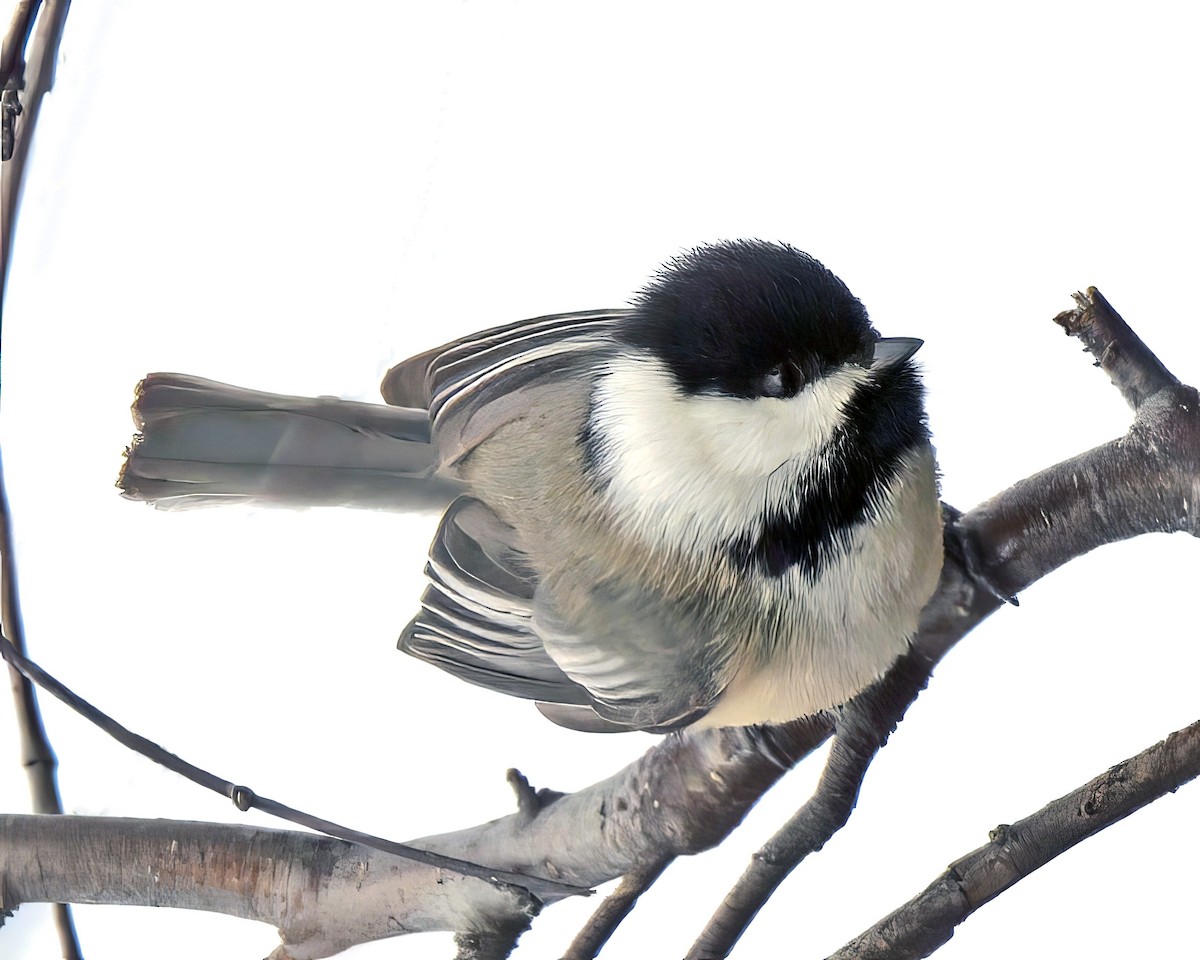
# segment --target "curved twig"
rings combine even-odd
[[[0,633],[0,656],[25,677],[32,680],[127,748],[198,785],[227,797],[243,812],[254,809],[327,835],[442,869],[500,884],[509,884],[521,887],[542,901],[589,893],[587,888],[572,887],[538,876],[518,875],[479,864],[466,862],[369,834],[322,818],[258,794],[250,788],[224,779],[171,753],[158,744],[128,729],[71,690],[23,655],[8,638]]]
[[[9,92],[5,99],[10,156],[0,164],[0,305],[2,305],[10,261],[15,222],[28,154],[43,97],[53,86],[56,61],[71,0],[45,0],[32,39],[27,36],[38,4],[19,6],[5,39],[5,52],[2,58],[7,69],[4,86]],[[26,40],[30,40],[23,79],[13,75]],[[17,89],[22,86],[21,103],[16,103]]]
[[[561,960],[593,960],[611,936],[633,909],[641,895],[647,891],[675,858],[667,857],[631,871],[624,876],[617,889],[603,900],[600,906],[577,935],[563,956]]]
[[[811,797],[758,853],[725,898],[687,954],[687,960],[701,960],[726,955],[784,879],[808,855],[819,850],[847,822],[853,810],[863,778],[874,757],[930,677],[933,662],[920,652],[911,651],[880,681],[845,707],[837,721],[835,739],[817,788]]]
[[[1187,727],[1014,824],[997,826],[990,834],[990,842],[956,861],[922,893],[839,949],[829,960],[908,960],[927,956],[951,938],[955,927],[983,905],[1071,847],[1200,775],[1200,721]]]
[[[8,672],[18,718],[22,764],[26,769],[34,810],[41,814],[61,815],[63,811],[57,780],[57,760],[45,730],[33,684],[9,665]],[[25,650],[24,635],[16,573],[10,511],[3,476],[3,467],[0,463],[0,628],[11,632],[13,644],[20,650]],[[81,960],[82,955],[70,908],[66,903],[55,903],[52,909],[63,958],[67,960]]]
[[[3,308],[17,212],[27,158],[43,95],[51,89],[70,0],[46,0],[42,10],[42,0],[19,0],[0,51],[0,326],[3,319]],[[23,758],[28,772],[35,811],[61,813],[56,774],[57,763],[44,730],[34,690],[27,680],[10,669],[10,679],[17,708]],[[0,477],[0,548],[3,552],[4,576],[2,625],[23,651],[23,637],[12,554],[11,527],[6,494]],[[77,960],[82,956],[69,906],[55,903],[53,912],[63,958]]]

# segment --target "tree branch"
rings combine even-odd
[[[826,739],[830,729],[825,718],[811,718],[772,728],[727,728],[669,735],[617,774],[570,795],[549,794],[535,809],[525,804],[516,814],[465,830],[414,840],[411,844],[463,859],[486,858],[485,863],[513,865],[517,872],[546,876],[579,886],[594,886],[666,858],[701,852],[722,842],[770,787],[800,759]]]
[[[953,936],[954,928],[980,907],[1066,850],[1200,775],[1200,721],[1165,739],[1013,825],[1000,825],[990,833],[990,842],[953,863],[944,874],[919,895],[835,952],[829,960],[905,960],[928,956]]]
[[[0,327],[11,256],[16,217],[31,140],[44,94],[53,86],[54,68],[71,0],[47,0],[39,19],[40,0],[19,0],[0,49]],[[29,774],[35,810],[61,814],[55,771],[57,763],[46,736],[32,685],[10,669],[10,679],[17,708],[23,759]],[[23,643],[12,556],[12,540],[7,498],[0,476],[0,548],[3,552],[4,574],[2,626],[23,650]],[[57,902],[53,911],[64,960],[79,960],[81,953],[69,906]],[[28,60],[33,65],[27,77],[24,53],[37,22]]]
[[[449,930],[478,936],[465,940],[466,948],[495,950],[495,944],[529,921],[539,903],[521,890],[477,881],[332,838],[216,825],[74,817],[12,817],[1,820],[0,890],[6,891],[3,908],[60,897],[74,902],[185,906],[280,923],[286,949],[277,959],[326,956],[355,942],[422,930]],[[535,875],[588,887],[621,876],[667,851],[693,853],[719,843],[742,819],[759,796],[828,733],[823,722],[804,721],[768,730],[738,728],[667,737],[650,752],[611,778],[569,796],[528,791],[538,802],[524,802],[515,814],[465,830],[411,841],[410,845],[463,859],[489,856],[491,864],[518,864]],[[306,869],[316,850],[339,849],[338,864],[365,860],[386,865],[386,882],[374,866],[371,875],[380,886],[372,892],[397,917],[395,900],[403,901],[407,919],[385,926],[359,923],[358,912],[375,910],[371,900],[332,907],[302,955],[294,946],[303,931],[288,926],[293,916],[281,917],[271,898],[288,899],[280,885],[297,881],[284,864]],[[144,862],[129,848],[146,829],[154,842],[222,843],[220,856],[208,858],[242,877],[262,877],[262,887],[243,891],[253,902],[244,906],[230,901],[222,875],[189,873],[181,883],[143,884]],[[40,855],[36,868],[25,868],[9,853],[22,842]],[[331,917],[342,910],[352,931],[339,940]],[[284,846],[261,855],[258,846],[267,835]],[[476,891],[469,881],[505,892],[506,899]],[[450,876],[462,901],[445,901]],[[217,886],[207,902],[203,891],[209,883]],[[96,881],[96,869],[117,870]],[[117,863],[90,866],[91,858]],[[337,868],[322,872],[340,877]]]
[[[279,928],[282,942],[271,960],[310,960],[330,956],[357,944],[406,933],[454,930],[483,936],[488,943],[506,935],[512,943],[540,908],[537,900],[517,886],[500,886],[329,837],[233,825],[101,817],[44,817],[30,815],[0,817],[0,832],[5,840],[0,868],[0,910],[11,911],[25,902],[66,900],[79,903],[148,905],[200,909],[270,923]]]
[[[907,709],[927,683],[934,662],[918,651],[910,651],[872,688],[855,698],[837,717],[835,739],[820,780],[812,796],[758,853],[718,908],[687,954],[687,960],[706,960],[726,956],[779,885],[806,856],[817,851],[849,820],[869,765]]]
[[[28,777],[33,809],[37,813],[60,814],[62,810],[56,775],[57,759],[46,735],[33,684],[10,665],[8,671],[17,713],[21,744],[21,762]],[[3,467],[0,463],[0,620],[4,633],[20,653],[26,650],[16,571],[10,513],[3,476]]]
[[[29,39],[41,0],[18,0],[7,32],[0,47],[0,90],[16,92],[24,86],[23,74],[25,65],[22,53]],[[7,160],[9,155],[5,154],[0,159]]]
[[[593,960],[611,936],[633,909],[641,895],[647,891],[674,859],[668,857],[631,871],[625,875],[617,889],[607,897],[572,942],[561,960]]]
[[[1089,287],[1087,293],[1075,293],[1076,308],[1059,314],[1053,319],[1068,335],[1077,337],[1105,371],[1131,407],[1137,411],[1145,399],[1168,387],[1179,385],[1179,381],[1124,321],[1095,287]]]
[[[57,760],[44,728],[34,686],[10,665],[8,671],[17,714],[17,724],[20,735],[22,764],[27,772],[33,808],[37,813],[59,815],[63,813],[57,780]],[[14,646],[21,652],[25,649],[24,634],[17,580],[11,519],[2,466],[0,461],[0,629],[7,631]],[[53,915],[64,960],[81,960],[82,955],[70,908],[66,902],[54,902]],[[0,892],[4,885],[0,875]]]
[[[12,154],[0,164],[0,306],[3,302],[10,262],[15,223],[27,159],[43,96],[53,87],[56,60],[71,0],[45,0],[32,40],[27,36],[39,4],[19,3],[4,42],[4,51],[0,58],[5,70],[0,76],[3,81],[4,95],[1,118]],[[28,40],[27,70],[19,71],[17,67]],[[24,89],[24,104],[17,100],[22,85]]]

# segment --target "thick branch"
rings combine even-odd
[[[629,766],[610,777],[574,794],[552,796],[537,809],[524,808],[515,814],[477,827],[410,842],[449,856],[498,865],[583,886],[594,886],[668,857],[696,853],[719,844],[740,823],[757,799],[801,758],[825,740],[831,728],[823,718],[812,718],[775,728],[731,728],[670,735]]]
[[[506,933],[513,942],[539,909],[536,901],[519,888],[498,886],[328,837],[232,825],[93,817],[45,817],[1,816],[0,909],[11,911],[26,902],[57,901],[164,906],[206,910],[271,923],[280,929],[282,943],[273,960],[306,960],[332,955],[356,944],[407,933],[439,930],[486,934],[491,940]]]
[[[974,911],[1069,848],[1200,775],[1200,721],[1177,732],[1133,758],[1115,766],[1092,781],[1015,824],[998,826],[991,834],[990,842],[952,864],[946,873],[915,898],[840,949],[830,960],[904,960],[927,956],[952,937],[955,927]]]
[[[539,904],[522,890],[486,883],[327,837],[217,825],[93,818],[8,817],[0,820],[0,887],[9,898],[1,907],[60,898],[73,902],[150,904],[213,910],[280,925],[286,948],[277,958],[325,957],[357,942],[424,930],[451,930],[465,935],[459,949],[489,957],[523,930]],[[668,737],[642,758],[610,779],[568,796],[528,791],[518,813],[467,830],[410,842],[414,845],[464,859],[477,855],[539,876],[590,886],[625,874],[667,851],[691,853],[717,844],[737,825],[762,793],[829,732],[823,721],[804,721],[771,730],[739,728]],[[318,888],[312,916],[285,911],[292,888],[320,882],[335,885],[332,894]],[[336,899],[347,876],[356,898],[363,898],[363,875],[371,879],[370,895],[351,904]],[[157,876],[172,880],[146,881],[148,857]],[[217,844],[216,853],[202,855],[206,844]],[[187,846],[167,855],[174,841]]]

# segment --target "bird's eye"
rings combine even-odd
[[[796,365],[790,361],[778,364],[759,377],[756,385],[758,394],[763,397],[778,398],[794,396],[802,385],[802,377]]]
[[[759,390],[762,395],[768,397],[780,397],[784,394],[783,373],[783,365],[776,365],[759,379]]]

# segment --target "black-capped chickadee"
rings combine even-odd
[[[390,371],[383,388],[389,403],[429,409],[437,470],[464,482],[467,492],[448,508],[433,544],[421,611],[401,636],[400,648],[474,683],[538,701],[542,712],[559,724],[586,730],[668,729],[786,721],[840,704],[876,680],[906,648],[942,567],[942,534],[934,462],[913,355],[921,341],[877,336],[861,303],[819,262],[787,245],[740,240],[698,248],[668,263],[626,310],[548,316],[480,333],[408,360]]]
[[[135,412],[141,430],[120,481],[127,495],[169,506],[229,499],[415,506],[450,500],[432,545],[420,611],[401,636],[400,648],[477,685],[537,701],[544,715],[564,726],[596,732],[783,722],[841,704],[880,677],[906,648],[942,568],[942,533],[934,462],[913,355],[921,341],[877,336],[860,301],[821,263],[787,245],[741,240],[700,247],[668,263],[627,309],[548,316],[482,332],[405,361],[389,371],[382,389],[391,406],[282,397],[168,373],[143,380]]]

